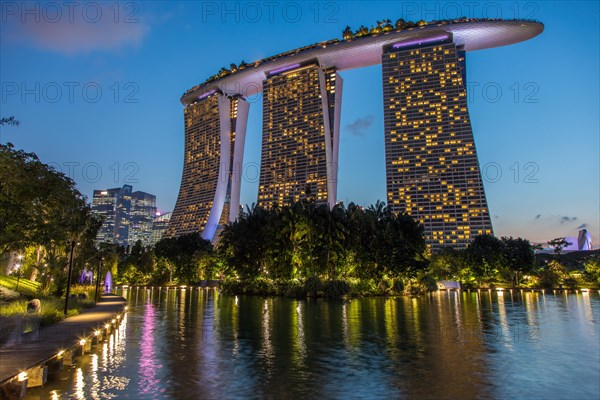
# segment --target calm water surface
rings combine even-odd
[[[213,289],[132,289],[121,293],[130,301],[130,309],[119,331],[61,375],[61,380],[39,389],[30,389],[27,398],[93,399],[126,398],[136,399],[167,398],[195,399],[222,398],[327,398],[503,398],[600,399],[600,302],[598,294],[489,293],[443,292],[417,298],[368,298],[342,302],[220,295]]]

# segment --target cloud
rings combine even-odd
[[[347,125],[347,129],[351,132],[350,133],[356,136],[365,136],[366,130],[372,126],[374,121],[374,115],[369,115],[364,118],[358,118],[352,123]]]
[[[33,3],[26,14],[18,8],[27,6],[23,3],[15,3],[17,10],[10,9],[7,15],[3,15],[2,34],[4,43],[20,45],[26,45],[58,53],[69,54],[84,53],[96,51],[112,51],[124,48],[139,47],[149,31],[149,28],[136,13],[132,13],[138,9],[124,9],[125,6],[115,7],[115,3],[110,2],[104,3],[97,2],[89,3],[52,3],[53,7],[38,7],[39,3]]]
[[[586,223],[584,223],[580,225],[575,229],[584,229],[588,227],[588,224]]]
[[[560,223],[563,224],[566,222],[573,222],[578,219],[576,218],[578,217],[573,217],[564,216],[560,217]]]
[[[540,219],[541,215],[542,214],[537,214],[534,218],[534,220],[536,220]]]

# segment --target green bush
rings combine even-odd
[[[403,293],[404,289],[404,283],[401,278],[397,278],[393,280],[392,289],[395,294],[399,294]]]
[[[432,292],[437,290],[438,289],[437,284],[437,282],[434,277],[430,274],[424,274],[419,280],[420,285],[421,285],[426,292]]]
[[[320,278],[316,276],[312,276],[308,278],[307,278],[304,284],[304,288],[307,294],[307,296],[316,297],[322,293],[323,289],[323,284]]]
[[[323,288],[324,295],[328,298],[334,298],[338,299],[348,295],[351,293],[351,286],[347,281],[343,280],[331,280],[326,282]]]
[[[307,292],[304,286],[298,283],[290,283],[290,284],[287,288],[285,295],[288,297],[300,299],[300,298],[304,298],[307,296]]]
[[[351,288],[351,293],[356,296],[368,296],[376,294],[376,285],[372,279],[350,279],[349,281]]]

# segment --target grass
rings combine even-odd
[[[37,329],[41,327],[51,325],[64,319],[64,299],[50,296],[42,296],[39,291],[41,283],[21,278],[19,282],[18,293],[16,290],[17,278],[12,276],[0,275],[0,287],[6,288],[2,291],[4,298],[13,300],[8,302],[0,302],[0,344],[20,335]],[[85,308],[92,308],[95,304],[94,300],[95,286],[72,285],[71,294],[76,295],[83,293],[87,294],[87,300],[70,299],[67,313],[67,317],[77,315]],[[27,313],[27,306],[29,300],[18,297],[19,293],[27,298],[35,297],[40,299],[41,305],[40,311],[36,313]]]
[[[64,299],[50,297],[45,298],[41,298],[41,308],[39,313],[28,313],[26,308],[29,301],[25,300],[14,301],[0,307],[0,344],[4,343],[12,337],[32,331],[40,327],[51,325],[64,319]],[[78,315],[83,309],[94,307],[94,300],[70,300],[67,317]]]
[[[0,274],[0,285],[12,290],[17,290],[17,280],[18,282],[18,291],[24,294],[32,296],[36,296],[37,295],[41,285],[41,283],[32,281],[22,278],[20,280],[15,276],[9,276]]]

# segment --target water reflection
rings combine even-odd
[[[179,288],[175,289],[159,288],[152,290],[133,288],[127,292],[130,308],[120,327],[104,342],[96,346],[92,354],[82,357],[73,369],[65,372],[66,379],[29,392],[28,398],[106,398],[119,397],[142,398],[276,398],[287,397],[310,398],[469,398],[492,397],[597,398],[600,391],[599,311],[600,303],[598,294],[546,294],[516,291],[440,292],[417,298],[370,298],[339,302],[310,299],[302,300],[221,295],[214,289]]]

